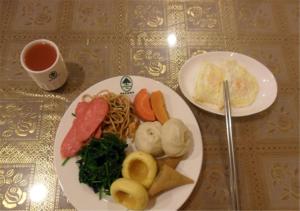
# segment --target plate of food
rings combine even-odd
[[[129,209],[164,210],[178,210],[191,194],[198,180],[202,166],[203,150],[201,133],[197,121],[185,101],[174,90],[159,82],[148,78],[137,76],[119,76],[104,80],[92,86],[79,95],[71,104],[63,116],[57,130],[54,147],[54,163],[60,184],[67,198],[77,210],[125,210]]]
[[[220,115],[224,115],[224,104],[223,81],[227,80],[229,84],[230,99],[232,110],[232,116],[246,116],[260,112],[272,105],[276,98],[277,94],[277,83],[275,78],[269,69],[256,60],[248,56],[239,53],[222,51],[218,51],[216,52],[210,52],[195,56],[186,61],[179,72],[178,79],[180,88],[186,98],[195,105],[204,110]]]

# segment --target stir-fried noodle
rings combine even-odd
[[[132,138],[138,125],[138,119],[134,113],[133,106],[129,98],[125,95],[116,94],[107,90],[99,91],[95,96],[89,95],[84,95],[82,99],[84,101],[89,101],[96,97],[103,97],[109,104],[110,109],[109,112],[101,126],[103,131],[103,132],[107,132],[116,134],[125,141],[127,137],[128,138]]]

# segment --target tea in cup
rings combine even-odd
[[[22,50],[20,58],[22,66],[36,83],[41,88],[45,90],[50,91],[60,88],[66,81],[68,77],[68,72],[65,64],[57,46],[54,42],[44,39],[39,39],[31,42],[26,45]]]

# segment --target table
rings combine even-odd
[[[110,77],[129,74],[145,76],[162,82],[175,90],[182,95],[178,87],[177,74],[184,62],[193,55],[219,50],[234,51],[249,55],[266,65],[274,74],[278,83],[278,97],[274,104],[265,111],[249,117],[235,118],[233,124],[238,168],[240,197],[242,209],[253,210],[299,210],[300,191],[299,182],[299,19],[299,2],[295,0],[272,0],[253,1],[231,0],[176,0],[172,1],[142,0],[121,0],[77,1],[63,0],[41,1],[32,0],[28,1],[2,0],[0,4],[0,199],[0,210],[75,210],[61,191],[53,165],[53,142],[58,124],[65,110],[78,94],[95,83]],[[185,210],[230,209],[230,202],[228,184],[228,174],[225,121],[223,117],[208,113],[187,102],[195,114],[202,132],[204,148],[204,160],[200,178],[193,193],[181,209]],[[65,86],[55,92],[47,92],[39,89],[22,68],[19,61],[20,52],[26,43],[37,38],[45,38],[55,41],[60,49],[70,72],[69,80]]]

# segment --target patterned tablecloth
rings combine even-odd
[[[74,210],[60,188],[53,164],[53,150],[55,134],[60,120],[67,107],[78,94],[95,83],[113,76],[129,74],[146,76],[162,82],[175,90],[182,95],[178,87],[177,74],[184,62],[191,56],[209,51],[222,50],[234,51],[246,54],[265,64],[274,74],[278,83],[278,97],[274,104],[264,112],[248,117],[234,119],[234,137],[236,144],[240,196],[242,209],[257,210],[299,210],[300,191],[299,180],[299,85],[299,2],[295,0],[263,0],[259,1],[229,0],[177,0],[171,1],[143,0],[117,0],[81,1],[59,0],[45,1],[29,0],[25,1],[1,0],[0,5],[0,202],[0,210]],[[194,191],[181,209],[187,210],[226,209],[230,208],[230,199],[228,181],[226,134],[224,118],[201,110],[189,103],[197,119],[201,129],[204,147],[204,160],[201,174]],[[66,85],[57,91],[47,92],[39,89],[22,68],[19,61],[20,52],[26,43],[37,38],[45,38],[55,41],[60,49],[70,72],[70,76]],[[167,36],[173,33],[178,41],[171,47],[167,41]]]

